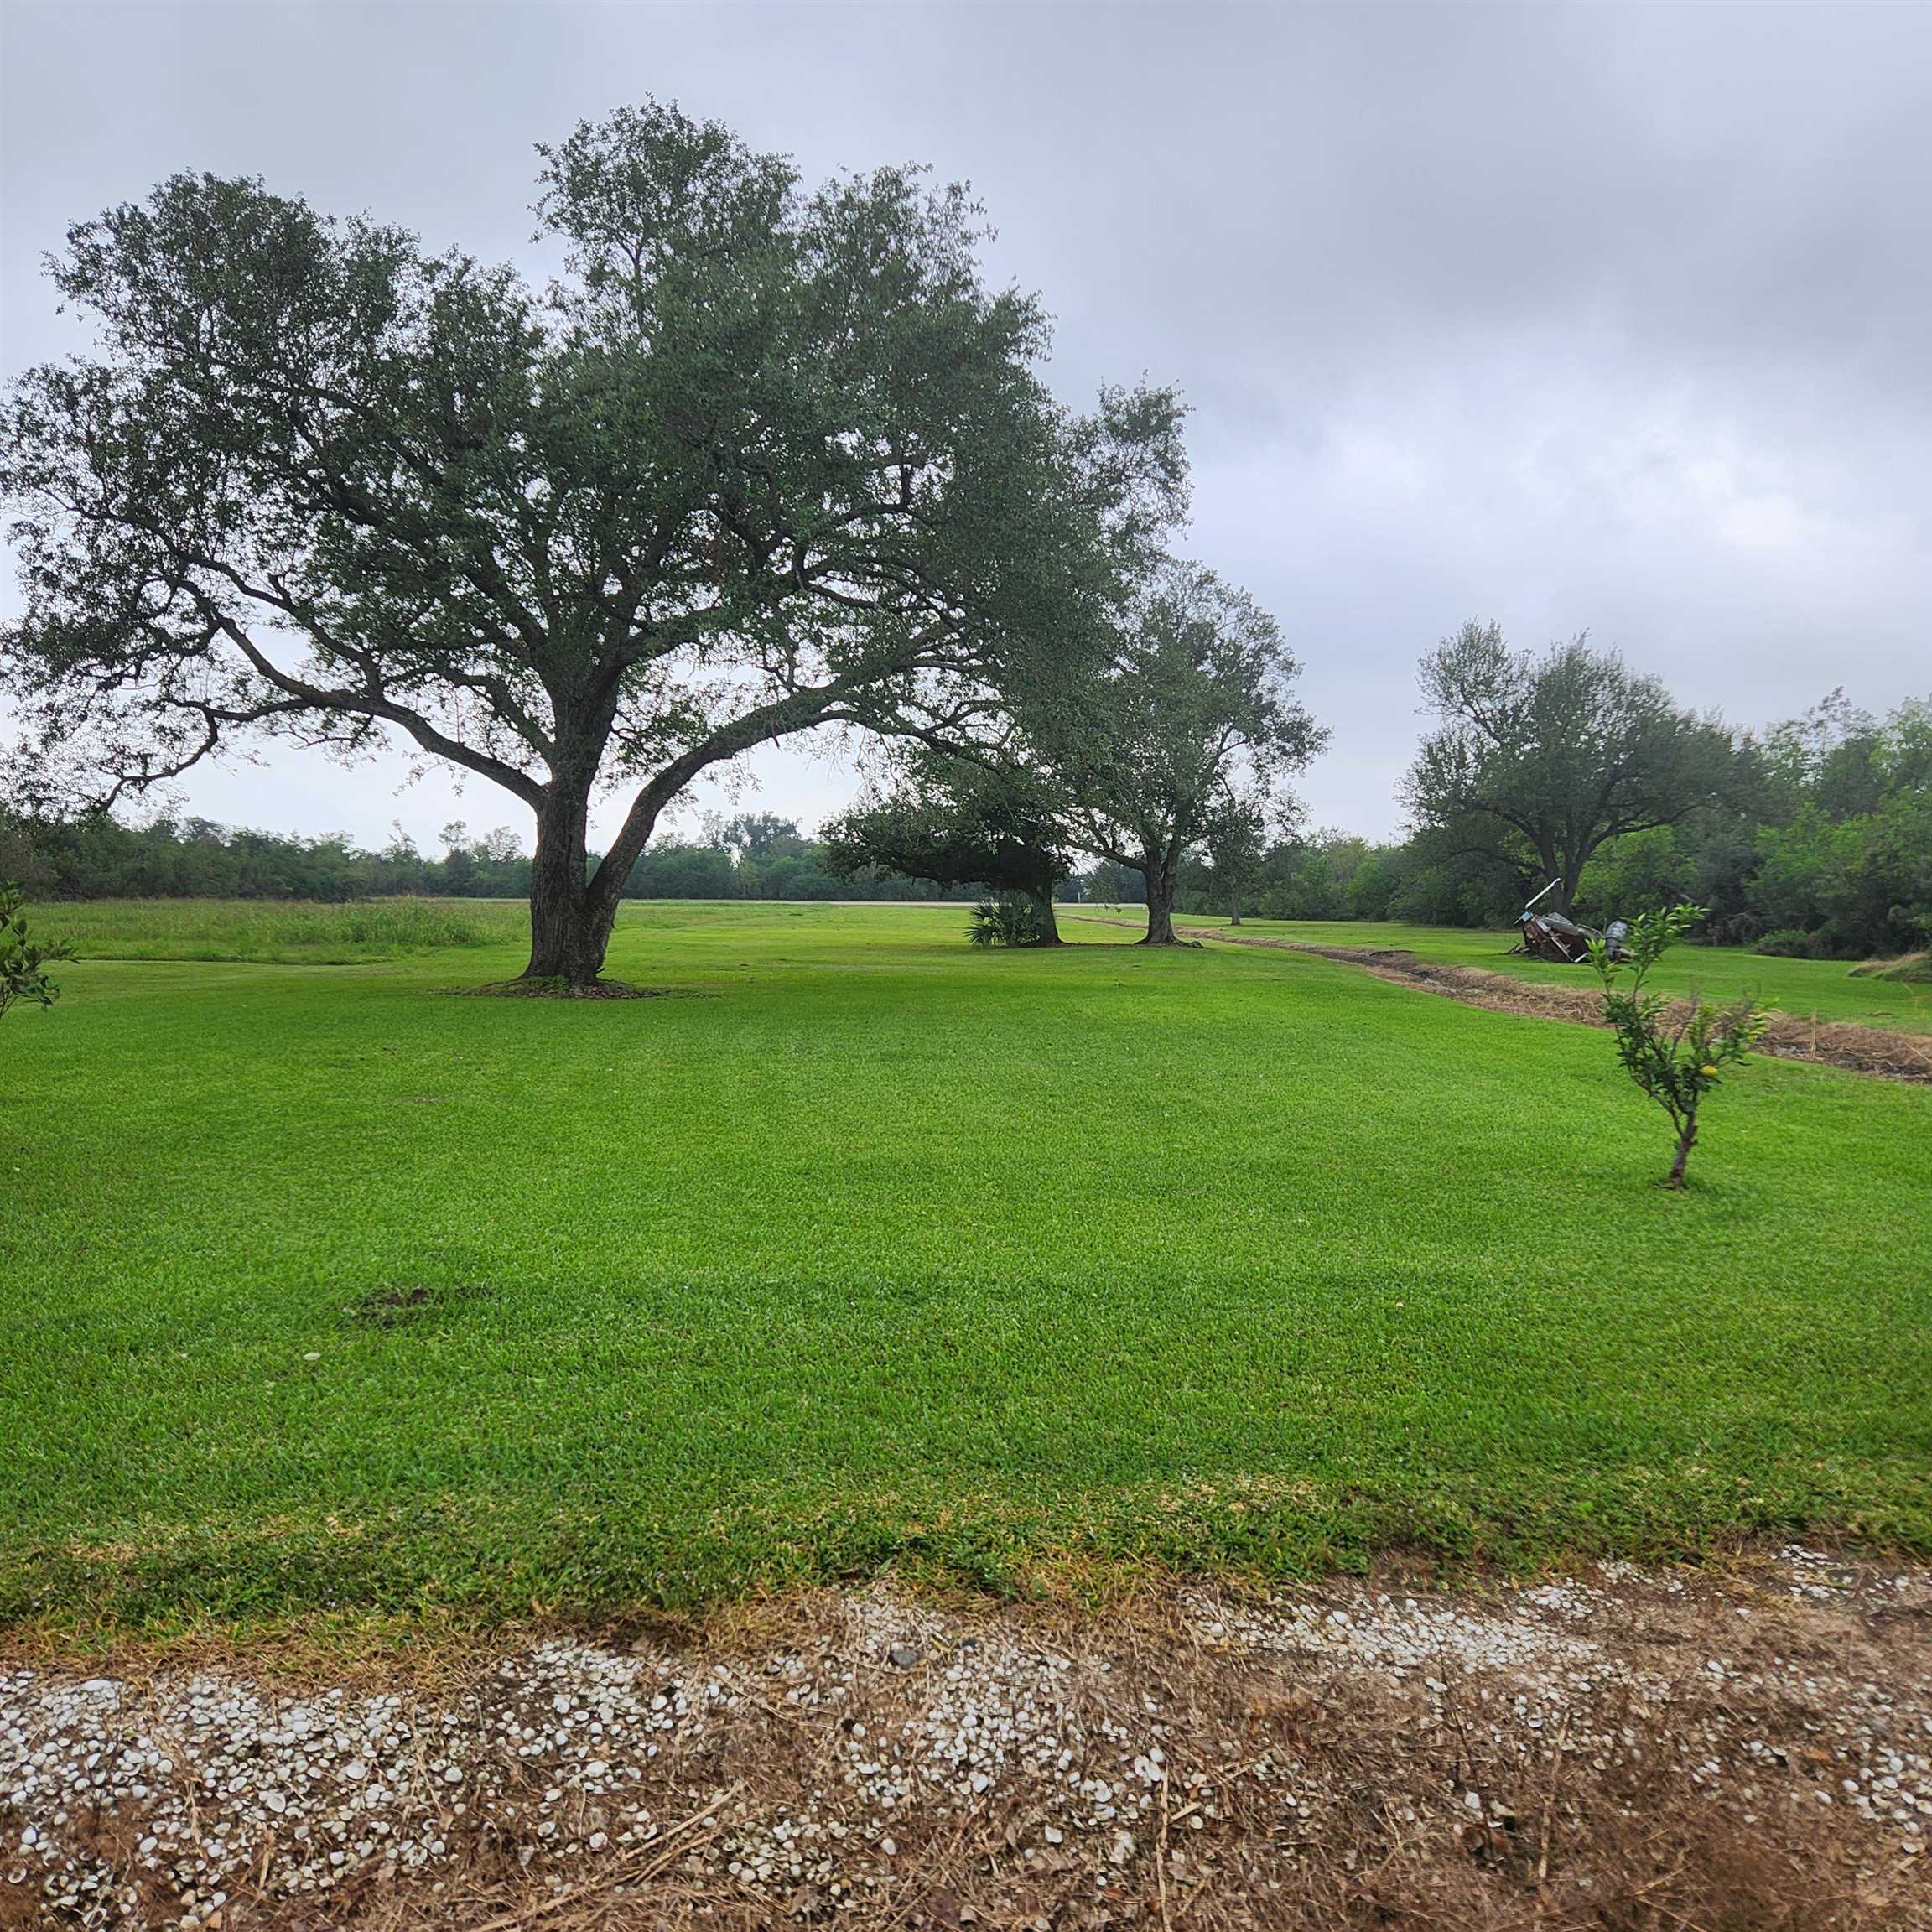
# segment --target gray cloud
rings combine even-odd
[[[1931,688],[1932,9],[1901,6],[1096,6],[51,5],[13,0],[5,13],[3,353],[10,371],[66,345],[36,266],[67,223],[184,166],[257,173],[334,210],[369,210],[490,257],[527,255],[533,143],[647,91],[730,121],[753,143],[791,150],[808,174],[911,158],[976,184],[999,230],[998,270],[1041,291],[1058,319],[1054,379],[1070,397],[1142,371],[1182,385],[1195,404],[1196,553],[1254,589],[1299,641],[1308,699],[1336,737],[1304,787],[1317,818],[1385,833],[1397,822],[1392,789],[1415,738],[1413,661],[1466,615],[1496,616],[1525,644],[1587,627],[1696,702],[1749,723],[1789,714],[1838,683],[1873,706]],[[282,753],[260,771],[196,779],[189,796],[211,813],[309,829],[511,821],[515,808],[433,781],[392,797],[401,762],[371,778]],[[797,750],[761,766],[762,802],[814,818],[849,786],[834,765]]]

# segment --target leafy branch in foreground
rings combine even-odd
[[[42,945],[30,940],[21,890],[14,885],[0,884],[0,1016],[18,1001],[51,1006],[59,992],[43,969],[46,963],[72,957],[70,948],[60,943]]]
[[[1741,1062],[1766,1029],[1769,1016],[1748,995],[1727,1006],[1695,998],[1687,1014],[1660,994],[1644,990],[1649,973],[1666,950],[1701,916],[1701,907],[1683,904],[1639,915],[1615,953],[1603,939],[1590,943],[1589,958],[1602,984],[1605,1016],[1614,1033],[1622,1062],[1637,1084],[1668,1114],[1678,1137],[1665,1185],[1676,1190],[1685,1187],[1686,1162],[1697,1139],[1700,1109],[1706,1095],[1722,1082],[1722,1069]]]

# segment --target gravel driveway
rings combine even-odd
[[[1932,1925],[1932,1574],[1792,1549],[1713,1572],[1600,1566],[1540,1585],[1431,1591],[1389,1576],[1268,1597],[1168,1586],[1107,1609],[925,1603],[888,1587],[810,1595],[623,1642],[549,1633],[493,1648],[392,1651],[331,1667],[323,1649],[120,1659],[93,1673],[19,1658],[0,1663],[0,1925],[242,1928],[742,1925],[1218,1926],[1384,1925],[1737,1928]]]

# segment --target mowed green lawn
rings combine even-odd
[[[1147,954],[1096,926],[1057,953],[982,953],[964,945],[962,907],[629,906],[611,969],[675,997],[584,1003],[449,997],[517,967],[514,948],[469,946],[354,967],[90,962],[66,967],[61,1005],[0,1022],[0,1619],[171,1624],[335,1607],[596,1613],[882,1567],[1022,1587],[1156,1563],[1275,1573],[1361,1561],[1389,1544],[1536,1564],[1573,1550],[1693,1551],[1737,1534],[1831,1533],[1932,1552],[1932,1091],[1791,1063],[1755,1062],[1716,1097],[1687,1197],[1658,1191],[1668,1133],[1592,1031],[1478,1010],[1304,954],[1214,948]]]
[[[1852,963],[1768,958],[1741,948],[1683,945],[1670,952],[1652,972],[1651,984],[1675,996],[1696,994],[1726,1001],[1746,992],[1784,1011],[1804,1018],[1853,1022],[1904,1031],[1932,1032],[1932,984],[1888,981],[1854,974]],[[1367,922],[1296,922],[1244,919],[1240,932],[1332,947],[1400,948],[1430,962],[1478,967],[1525,979],[1594,988],[1592,970],[1515,955],[1514,933]],[[1225,917],[1187,917],[1176,922],[1190,927],[1227,929]],[[1122,908],[1119,917],[1141,917],[1138,908]]]

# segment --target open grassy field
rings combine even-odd
[[[1651,984],[1671,995],[1705,995],[1725,1001],[1748,991],[1768,1004],[1799,1017],[1867,1024],[1898,1031],[1932,1033],[1932,984],[1893,982],[1855,974],[1852,963],[1768,958],[1742,948],[1683,945],[1672,951],[1653,971]],[[1400,948],[1427,961],[1483,969],[1524,979],[1594,987],[1591,970],[1513,955],[1513,933],[1371,922],[1286,922],[1246,918],[1239,930],[1326,946]],[[1177,922],[1203,929],[1226,927],[1225,917],[1188,916]]]
[[[198,899],[64,902],[33,909],[36,934],[69,941],[83,958],[330,964],[359,963],[423,950],[527,941],[528,914],[522,901],[396,897],[340,904]]]
[[[585,1003],[450,998],[522,963],[508,940],[345,967],[86,961],[63,969],[64,1000],[0,1028],[0,1620],[249,1618],[330,1606],[587,1611],[901,1566],[1009,1584],[1136,1561],[1278,1572],[1347,1562],[1390,1542],[1535,1563],[1570,1550],[1692,1550],[1738,1533],[1849,1532],[1878,1545],[1932,1549],[1932,1091],[1785,1062],[1755,1062],[1713,1101],[1687,1197],[1659,1192],[1667,1131],[1590,1030],[1478,1010],[1306,955],[1218,949],[1145,953],[1098,926],[1057,953],[982,953],[963,944],[963,907],[626,906],[610,970],[674,997]]]

